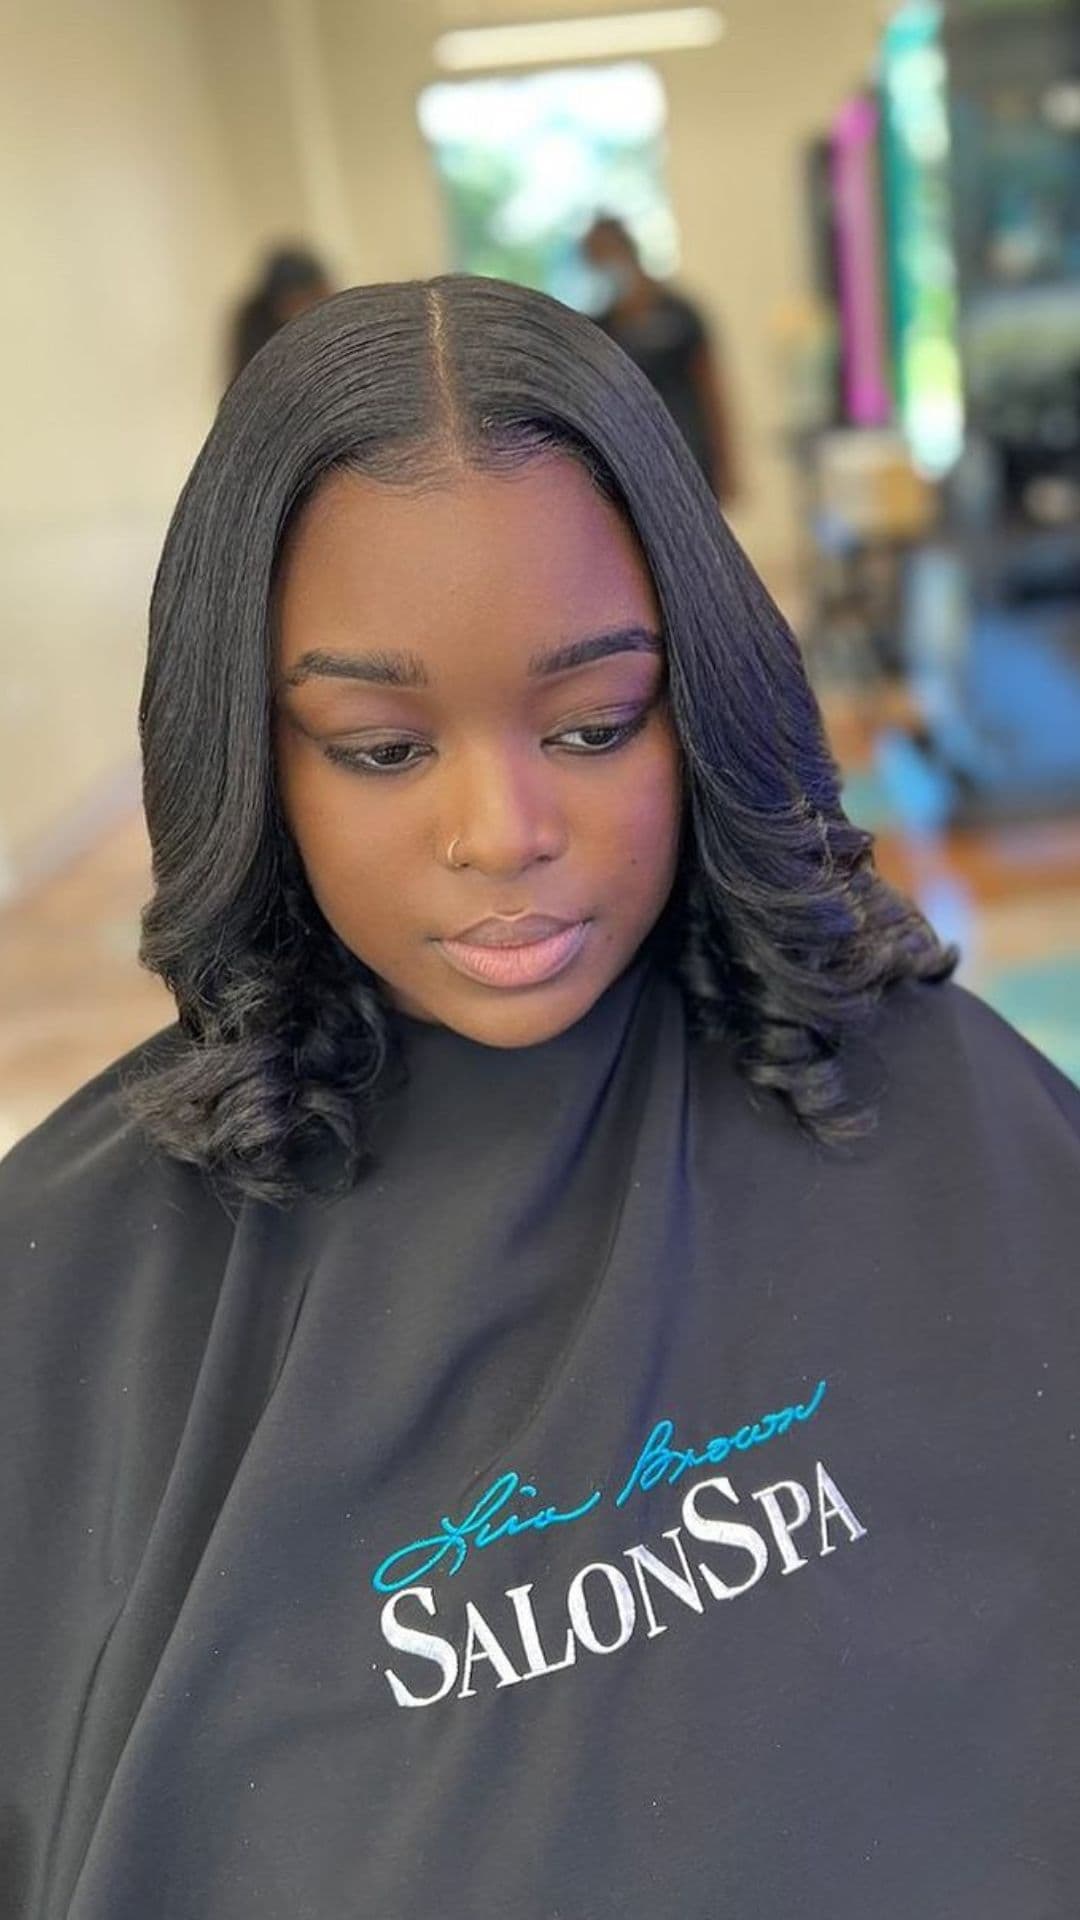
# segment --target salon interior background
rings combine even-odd
[[[148,878],[138,813],[135,721],[149,583],[168,515],[222,390],[225,321],[268,246],[299,239],[321,253],[337,286],[460,267],[468,224],[449,184],[445,147],[461,117],[443,86],[569,71],[645,104],[637,161],[595,142],[584,177],[580,129],[550,126],[529,163],[513,159],[514,206],[500,215],[511,242],[557,202],[569,226],[599,205],[637,218],[653,268],[692,296],[722,342],[739,476],[732,524],[801,633],[850,785],[850,810],[881,833],[881,860],[969,950],[968,978],[1080,1077],[1080,628],[1074,391],[1080,381],[1080,219],[1076,165],[1080,94],[1076,0],[909,0],[718,0],[718,7],[629,9],[613,0],[103,0],[9,0],[0,93],[5,248],[0,563],[0,1146],[105,1061],[171,1017],[170,1002],[135,966],[136,915]],[[888,238],[867,196],[866,128],[881,147],[897,63],[915,79],[913,138],[940,189],[944,154],[943,45],[950,30],[971,70],[960,76],[995,135],[969,144],[963,164],[996,172],[982,265],[1009,292],[1054,298],[1074,405],[1058,404],[1058,452],[1040,520],[987,481],[985,435],[974,448],[963,364],[923,362],[922,446],[897,355],[878,339],[880,404],[852,403],[845,326],[892,328],[906,293],[889,262],[864,258]],[[978,555],[995,542],[995,514],[1010,538],[1029,521],[1031,593],[986,592]],[[997,623],[997,721],[978,725],[973,608],[985,601]],[[964,316],[954,217],[944,291],[953,341]],[[498,43],[455,39],[465,29],[537,26],[549,37]],[[1031,710],[1026,742],[1012,750],[1001,730],[1020,707]],[[489,95],[476,123],[492,134],[502,108]],[[1034,116],[1055,151],[1021,137]],[[996,751],[1016,775],[982,779]],[[1008,56],[1014,30],[1039,57]],[[1041,698],[1051,746],[1038,752]]]

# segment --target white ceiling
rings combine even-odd
[[[541,21],[569,16],[594,16],[607,13],[623,13],[637,10],[656,11],[664,8],[669,0],[621,0],[437,0],[436,12],[440,23],[445,28],[495,25],[506,22]],[[670,5],[685,5],[688,0],[670,0]]]

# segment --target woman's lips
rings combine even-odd
[[[588,922],[576,922],[546,936],[515,945],[478,945],[463,939],[448,939],[435,942],[452,967],[467,977],[490,986],[508,988],[532,986],[553,978],[574,960],[586,939]]]

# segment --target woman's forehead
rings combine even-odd
[[[656,604],[649,573],[635,538],[617,510],[600,496],[578,464],[568,457],[545,458],[498,476],[466,468],[424,488],[390,485],[347,472],[333,475],[308,504],[285,548],[278,595],[278,640],[283,667],[312,645],[312,632],[352,633],[425,651],[452,644],[470,630],[479,638],[499,636],[514,653],[624,621],[657,624]]]

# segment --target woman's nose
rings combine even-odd
[[[520,759],[486,754],[459,778],[445,811],[443,846],[452,845],[454,867],[469,867],[496,877],[512,878],[538,861],[556,859],[566,848],[566,827],[545,769],[523,765]]]

